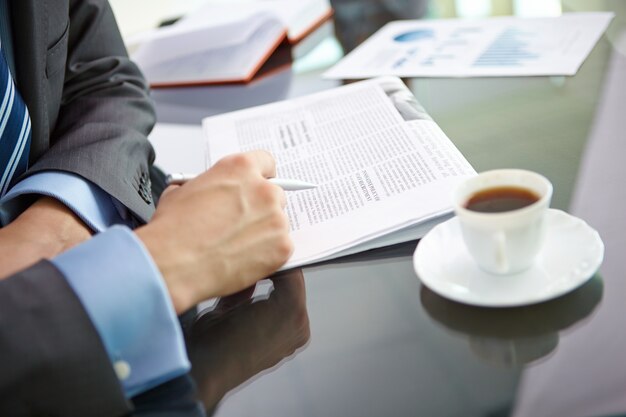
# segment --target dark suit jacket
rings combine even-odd
[[[59,170],[73,172],[95,183],[117,199],[144,221],[150,217],[154,209],[150,192],[149,167],[155,157],[146,136],[154,123],[154,113],[145,82],[135,64],[129,60],[110,8],[105,0],[18,0],[11,3],[15,56],[18,88],[30,111],[33,131],[28,175],[44,170]]]
[[[47,261],[43,261],[32,267],[0,282],[0,415],[10,417],[33,416],[52,416],[75,417],[92,416],[113,417],[125,415],[130,409],[98,334],[79,301],[57,269]]]
[[[61,170],[75,173],[95,183],[128,207],[142,220],[147,220],[153,211],[148,173],[154,154],[145,137],[155,120],[142,75],[128,59],[110,8],[105,0],[12,0],[11,5],[18,87],[28,106],[32,120],[31,168],[25,175],[44,170]],[[59,271],[50,262],[43,262],[0,282],[0,415],[118,416],[128,413],[129,406],[96,331],[79,301]]]

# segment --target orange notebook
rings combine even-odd
[[[211,2],[170,26],[139,35],[129,40],[129,49],[133,50],[131,56],[140,67],[153,88],[250,82],[282,43],[296,44],[314,31],[332,16],[333,11],[328,0],[232,0],[228,2]]]

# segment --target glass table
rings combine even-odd
[[[620,204],[626,203],[626,16],[626,1],[556,1],[537,11],[613,10],[617,16],[574,77],[552,77],[439,79],[405,79],[407,85],[477,171],[499,168],[523,168],[540,172],[554,182],[553,206],[583,219],[600,232],[606,248],[604,262],[595,276],[577,290],[551,301],[517,308],[479,308],[448,301],[423,286],[413,269],[412,256],[418,242],[410,242],[292,271],[265,281],[256,288],[182,316],[193,372],[135,399],[138,415],[289,416],[492,416],[609,416],[626,414],[626,333],[623,322],[626,312],[626,217]],[[469,11],[467,3],[488,5],[487,15],[530,10],[519,1],[342,1],[334,1],[335,18],[314,34],[316,44],[294,48],[292,64],[281,62],[264,76],[247,85],[214,86],[153,91],[160,122],[199,124],[203,117],[332,88],[342,83],[319,78],[322,72],[388,21],[404,18],[452,17]]]

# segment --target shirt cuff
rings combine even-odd
[[[126,394],[129,398],[156,386],[167,380],[182,375],[191,368],[187,357],[182,332],[163,280],[155,264],[140,240],[127,227],[115,226],[51,260],[63,274],[85,308],[100,336]]]
[[[16,184],[0,201],[0,222],[5,226],[19,216],[32,202],[32,194],[48,196],[57,199],[71,210],[89,227],[96,232],[100,232],[115,224],[124,224],[131,227],[132,221],[129,217],[123,218],[115,203],[115,199],[95,184],[75,174],[59,171],[47,171],[32,175]]]

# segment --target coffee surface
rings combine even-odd
[[[486,213],[492,213],[505,212],[520,209],[530,205],[538,201],[540,197],[532,191],[524,188],[507,186],[505,187],[496,187],[483,190],[472,195],[465,205],[468,210]]]

